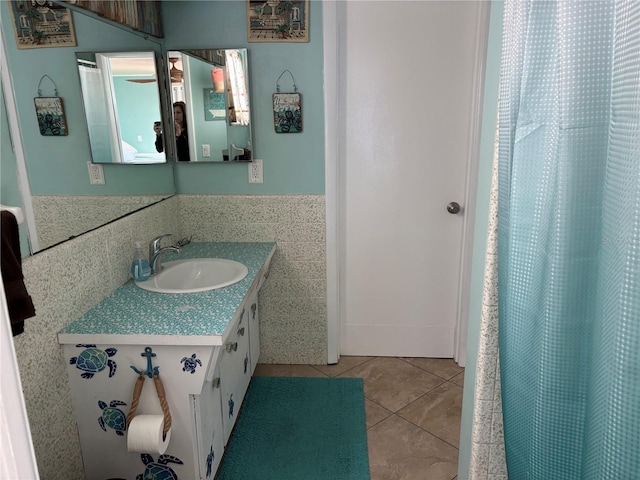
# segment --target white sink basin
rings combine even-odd
[[[163,264],[163,271],[145,281],[135,282],[138,287],[149,291],[163,293],[193,293],[222,288],[236,283],[247,277],[248,271],[246,266],[236,261],[214,258],[194,258],[167,262]]]

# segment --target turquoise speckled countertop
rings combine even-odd
[[[247,266],[249,274],[238,283],[221,289],[189,294],[164,294],[143,290],[130,281],[105,298],[81,317],[59,332],[58,337],[61,344],[78,343],[109,344],[114,343],[121,344],[222,345],[224,333],[252,286],[259,281],[258,275],[265,265],[269,263],[275,250],[275,243],[216,242],[212,243],[193,243],[183,247],[180,254],[166,254],[164,262],[187,258],[223,258],[237,261]]]

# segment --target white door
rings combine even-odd
[[[436,1],[402,2],[352,1],[340,3],[338,9],[339,93],[344,109],[343,147],[340,162],[343,259],[340,332],[340,354],[345,355],[375,355],[453,358],[459,302],[463,228],[475,116],[478,42],[482,2]],[[446,205],[457,201],[463,209],[457,214],[448,213]]]

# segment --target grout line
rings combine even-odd
[[[366,364],[366,363],[370,362],[376,358],[380,358],[378,357],[373,357],[369,359],[364,361],[363,362],[348,369],[336,375],[331,377],[332,378],[337,378],[354,369]],[[359,378],[363,378],[361,377],[356,377]]]
[[[414,364],[405,359],[408,358],[416,358],[414,357],[394,357],[396,358],[403,361],[408,364],[433,375],[446,381],[449,381],[456,377],[462,373],[464,373],[464,369],[460,372],[459,372],[448,379],[439,375],[436,373]]]
[[[328,378],[334,378],[329,375],[321,370],[317,368],[313,365],[308,365],[313,368],[320,373],[324,375]]]

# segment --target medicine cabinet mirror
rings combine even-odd
[[[151,51],[140,51],[136,52],[104,52],[76,53],[79,76],[93,163],[143,164],[167,162],[164,151],[159,152],[155,145],[156,135],[153,129],[153,123],[161,121],[161,109],[155,53]]]
[[[176,111],[176,103],[184,106],[184,114],[188,139],[163,135],[165,142],[168,136],[177,142],[178,159],[193,162],[227,162],[250,161],[252,157],[251,104],[249,88],[248,54],[246,49],[208,49],[194,50],[168,51],[167,58],[168,74],[171,80],[171,100]]]

